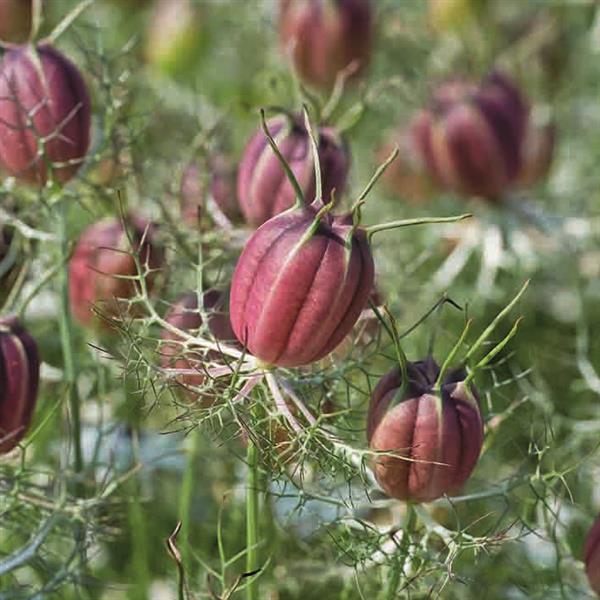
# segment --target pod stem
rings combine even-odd
[[[303,104],[303,113],[305,126],[309,136],[314,166],[315,180],[315,196],[314,200],[317,201],[322,200],[322,177],[318,149],[318,144],[311,124],[307,105]]]
[[[259,569],[258,543],[259,533],[259,527],[258,523],[259,515],[259,499],[258,486],[259,480],[258,457],[258,450],[251,436],[249,436],[247,450],[247,465],[248,471],[247,476],[246,499],[246,573],[256,573]],[[246,596],[247,600],[259,600],[258,580],[255,576],[251,576],[246,588]]]
[[[404,573],[410,549],[410,537],[414,531],[417,520],[417,515],[411,502],[406,502],[406,512],[401,543],[399,548],[400,554],[396,563],[390,570],[385,597],[388,600],[393,600],[398,597],[398,587],[402,578],[406,576]]]
[[[503,318],[508,314],[517,303],[525,292],[531,280],[527,280],[513,299],[502,311],[500,311],[490,324],[483,332],[471,347],[464,358],[464,362],[467,362],[478,350],[495,329]]]
[[[63,357],[64,377],[68,390],[68,401],[71,420],[73,449],[74,453],[74,469],[76,476],[81,476],[84,466],[81,439],[80,405],[77,384],[77,366],[74,349],[73,336],[73,328],[71,316],[69,294],[69,272],[68,268],[69,250],[69,241],[67,231],[67,204],[63,200],[58,207],[59,217],[59,233],[61,241],[60,248],[60,262],[62,266],[60,270],[60,312],[59,319],[60,335]],[[80,480],[76,487],[80,494],[82,490],[82,483]]]
[[[384,312],[388,318],[390,324],[389,331],[392,337],[397,358],[401,374],[401,383],[399,395],[400,398],[404,398],[406,391],[408,388],[408,361],[401,344],[399,331],[397,325],[396,320],[387,307],[388,306],[383,307]],[[376,315],[378,310],[374,309],[376,313]]]
[[[455,223],[471,217],[472,217],[472,214],[469,213],[451,217],[431,218],[427,217],[423,218],[415,218],[396,221],[375,225],[365,228],[370,240],[375,233],[388,230],[413,226],[428,224]]]
[[[296,199],[296,206],[302,206],[304,203],[304,194],[292,170],[280,151],[275,141],[270,132],[266,121],[265,110],[261,108],[260,111],[261,122],[262,128],[270,146],[280,163],[294,191]]]

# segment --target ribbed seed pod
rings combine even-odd
[[[180,188],[180,199],[181,213],[184,220],[192,226],[197,225],[199,211],[203,211],[206,201],[210,198],[227,218],[235,219],[239,214],[236,196],[234,169],[225,156],[215,155],[208,160],[190,163],[184,170]]]
[[[205,378],[203,367],[206,356],[209,360],[219,355],[217,351],[210,351],[206,354],[189,347],[184,348],[181,337],[172,331],[165,329],[162,334],[163,343],[161,347],[162,368],[193,371],[198,373],[178,375],[175,381],[184,388],[202,385]],[[214,288],[204,293],[203,300],[204,310],[208,315],[207,323],[209,331],[216,340],[237,345],[234,332],[231,327],[229,316],[225,306],[226,298],[223,293]],[[197,331],[201,327],[203,322],[198,307],[198,297],[196,292],[189,292],[182,295],[165,316],[167,322],[182,331],[188,333]]]
[[[99,324],[108,326],[102,319],[98,324],[93,311],[94,304],[102,316],[113,317],[128,313],[128,300],[136,294],[136,284],[130,277],[138,275],[132,252],[136,252],[142,265],[152,271],[147,275],[145,281],[150,292],[156,276],[155,270],[162,266],[164,257],[163,249],[156,245],[155,240],[156,227],[141,217],[131,215],[128,219],[133,237],[134,246],[132,250],[121,220],[111,218],[105,219],[89,226],[82,234],[79,239],[69,264],[69,293],[72,313],[79,322],[85,325]]]
[[[584,552],[584,560],[587,574],[590,586],[595,593],[600,597],[600,515],[589,532],[586,540]]]
[[[15,317],[0,318],[0,454],[7,453],[21,441],[27,432],[36,403],[39,380],[39,358],[36,344],[34,340]]]
[[[48,165],[51,165],[53,174],[57,181],[64,183],[73,177],[81,165],[88,150],[90,131],[90,100],[83,78],[73,63],[50,45],[42,44],[37,46],[25,45],[9,49],[3,57],[0,67],[0,160],[5,168],[11,175],[33,184],[44,185],[48,177]]]
[[[371,449],[383,453],[374,460],[374,473],[383,490],[390,496],[402,500],[416,502],[432,501],[446,493],[459,490],[471,474],[477,462],[483,442],[483,425],[476,392],[473,386],[466,387],[464,381],[467,374],[461,369],[448,372],[438,392],[433,389],[440,371],[434,360],[429,358],[423,361],[408,364],[408,385],[403,396],[399,397],[402,381],[400,370],[395,368],[382,378],[376,387],[371,398],[367,421],[367,438]]]
[[[432,176],[441,186],[458,193],[496,199],[515,181],[521,169],[522,159],[522,146],[527,126],[529,108],[518,89],[505,77],[494,72],[479,86],[464,82],[452,82],[442,85],[435,93],[430,110],[425,112],[417,140],[419,151]]]
[[[335,216],[317,213],[322,204],[316,203],[310,206],[288,211],[269,220],[256,231],[247,243],[239,259],[233,276],[230,306],[232,327],[239,341],[246,346],[249,352],[265,363],[289,367],[305,365],[318,360],[333,350],[351,330],[366,304],[373,287],[374,271],[373,259],[365,231],[353,225],[351,216]]]
[[[332,87],[339,72],[355,61],[358,67],[364,67],[370,58],[372,41],[372,24],[373,18],[370,0],[281,0],[280,9],[280,42],[284,53],[290,54],[299,76],[307,83],[316,87],[328,89]]]
[[[239,167],[237,185],[238,198],[242,212],[248,223],[256,228],[270,218],[293,206],[295,201],[294,191],[283,170],[280,163],[270,147],[263,131],[259,129],[250,140],[246,147]],[[302,189],[305,198],[312,199],[315,193],[314,165],[310,150],[310,141],[308,133],[299,116],[292,118],[282,115],[269,120],[267,125],[281,152],[292,170]],[[334,188],[336,198],[340,197],[345,190],[350,161],[349,149],[332,128],[323,127],[318,130],[318,150],[323,182],[323,199],[328,203]]]
[[[32,21],[32,0],[0,0],[0,38],[3,42],[20,43],[26,41],[31,31]]]

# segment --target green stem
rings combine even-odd
[[[416,513],[412,504],[407,502],[406,509],[406,514],[402,540],[400,547],[400,554],[396,564],[391,569],[389,574],[386,598],[390,600],[397,598],[397,593],[398,587],[404,574],[404,571],[410,548],[410,538],[416,524]]]
[[[77,477],[81,476],[84,467],[81,440],[80,406],[77,385],[77,366],[75,358],[73,338],[73,330],[70,310],[68,261],[69,255],[69,241],[67,231],[67,210],[66,203],[62,202],[59,208],[60,248],[60,262],[62,266],[60,273],[60,335],[63,358],[64,379],[67,385],[68,400],[72,431],[72,439],[74,454],[74,470]],[[81,494],[82,482],[78,480],[77,488]]]
[[[258,485],[259,472],[258,469],[258,449],[250,437],[248,441],[247,456],[248,471],[247,480],[246,503],[246,535],[247,539],[246,544],[246,572],[250,573],[258,570],[258,506],[259,502]],[[250,580],[247,586],[246,591],[247,600],[259,600],[257,579],[254,575]]]
[[[190,539],[190,533],[191,511],[193,500],[196,479],[199,471],[199,463],[201,435],[200,430],[196,429],[191,434],[191,446],[189,450],[184,478],[182,483],[181,496],[179,507],[179,516],[181,523],[180,533],[183,564],[188,575],[192,573]]]
[[[438,218],[418,218],[395,221],[371,226],[366,228],[366,230],[370,238],[377,232],[406,227],[427,224],[454,223],[471,217],[471,214],[463,214],[458,216]]]

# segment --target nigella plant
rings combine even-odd
[[[600,515],[596,520],[589,532],[586,539],[584,554],[584,559],[586,571],[591,588],[600,596]]]
[[[16,317],[0,318],[0,453],[4,454],[13,449],[23,438],[27,432],[36,403],[39,379],[39,358],[36,342]]]

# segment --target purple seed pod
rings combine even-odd
[[[479,87],[467,82],[455,81],[444,84],[435,92],[430,109],[424,113],[417,138],[418,149],[433,178],[443,187],[462,194],[480,196],[490,199],[498,199],[509,186],[514,183],[520,172],[522,163],[522,147],[528,122],[529,106],[517,88],[505,76],[494,72]]]
[[[26,41],[31,31],[32,21],[32,0],[0,0],[0,39],[4,42],[21,43]]]
[[[318,360],[334,350],[351,330],[366,304],[373,287],[374,267],[372,255],[365,230],[352,224],[352,215],[336,216],[319,211],[322,204],[316,202],[312,205],[288,211],[267,221],[249,239],[239,259],[233,276],[230,301],[231,323],[238,340],[255,356],[265,363],[289,367],[305,365]]]
[[[556,127],[553,122],[548,121],[544,123],[530,123],[527,129],[522,149],[522,166],[518,178],[519,185],[524,186],[530,186],[535,184],[546,177],[552,164],[556,140]]]
[[[584,559],[586,571],[590,586],[595,593],[600,597],[600,515],[589,532],[586,540],[584,552]]]
[[[272,217],[293,206],[295,201],[294,191],[284,172],[279,161],[269,146],[266,136],[261,129],[255,133],[245,148],[238,172],[237,186],[238,198],[242,212],[250,225],[257,227]],[[312,200],[315,193],[314,165],[310,150],[310,141],[308,133],[299,116],[291,118],[283,115],[269,120],[268,127],[280,150],[292,170],[302,189],[305,198]],[[318,150],[323,182],[323,199],[329,203],[333,189],[338,199],[345,190],[350,163],[349,149],[332,128],[323,127],[318,129]]]
[[[136,283],[130,278],[139,274],[131,251],[136,252],[142,265],[146,265],[150,272],[145,279],[149,292],[152,288],[156,277],[156,270],[162,266],[164,261],[164,251],[155,242],[156,226],[141,217],[133,215],[128,220],[134,243],[134,249],[130,248],[129,241],[121,221],[113,218],[104,219],[89,226],[80,237],[69,263],[69,289],[71,310],[76,319],[84,325],[95,325],[93,306],[97,304],[98,311],[111,318],[127,311],[127,303],[118,299],[130,299],[136,294]],[[99,324],[109,326],[102,319]]]
[[[438,392],[433,388],[441,370],[431,357],[422,361],[408,364],[408,383],[402,397],[397,397],[401,391],[402,377],[399,369],[395,368],[380,380],[371,397],[367,420],[367,438],[371,449],[383,453],[375,458],[374,471],[377,480],[386,494],[397,499],[415,502],[430,502],[446,493],[460,489],[471,474],[477,462],[483,442],[483,424],[476,392],[473,386],[465,387],[465,370],[457,369],[448,373]]]
[[[209,351],[206,355],[189,348],[184,352],[181,337],[172,331],[165,329],[162,334],[163,344],[161,348],[161,362],[164,369],[178,369],[198,372],[193,374],[184,374],[177,376],[176,382],[184,388],[191,386],[200,386],[204,381],[205,377],[202,367],[205,361],[205,355],[209,360],[218,357],[218,351]],[[203,297],[204,311],[208,314],[207,326],[215,340],[230,344],[238,344],[230,324],[229,314],[225,305],[227,299],[225,294],[215,289],[211,289],[204,293]],[[180,330],[188,333],[197,331],[202,325],[203,321],[198,309],[198,297],[196,292],[187,292],[181,296],[171,308],[165,317],[167,322]]]
[[[0,454],[5,454],[15,447],[23,438],[29,426],[36,402],[39,380],[39,359],[37,346],[34,340],[15,317],[0,318]]]
[[[360,69],[369,62],[373,37],[372,24],[373,18],[370,0],[281,0],[280,11],[280,40],[283,52],[290,54],[298,74],[302,80],[317,88],[331,89],[338,73],[354,62]]]
[[[56,180],[64,184],[74,176],[82,163],[88,150],[90,134],[90,100],[83,78],[74,64],[49,44],[15,46],[6,52],[0,65],[0,160],[5,169],[12,175],[24,181],[42,186],[47,182],[49,165]]]
[[[192,226],[196,226],[198,222],[198,214],[203,208],[208,197],[214,201],[220,211],[230,220],[235,220],[238,214],[238,208],[235,189],[235,179],[234,170],[228,159],[222,155],[215,155],[211,159],[200,164],[193,162],[186,167],[183,173],[180,189],[180,206],[183,219]]]

